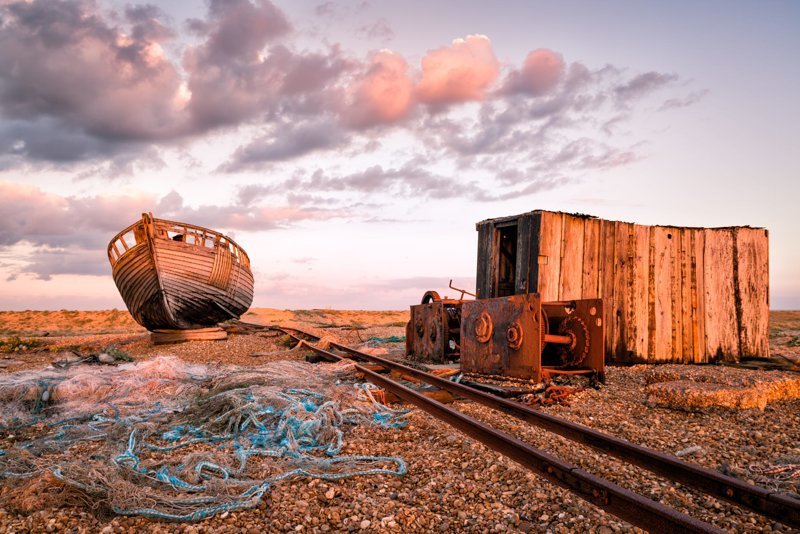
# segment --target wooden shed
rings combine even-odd
[[[544,302],[588,298],[603,298],[607,361],[623,362],[660,362],[703,363],[723,360],[737,361],[742,357],[768,357],[769,351],[768,230],[750,227],[694,228],[667,226],[650,226],[600,219],[592,216],[537,210],[515,216],[485,220],[476,225],[478,233],[477,298],[487,298],[526,293],[539,293]]]

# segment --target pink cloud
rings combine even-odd
[[[489,38],[482,35],[470,35],[465,38],[454,40],[451,46],[430,51],[422,60],[422,77],[416,88],[416,97],[421,102],[434,105],[446,105],[454,103],[479,100],[483,99],[486,91],[498,77],[500,69],[498,61],[494,54]]]
[[[505,86],[507,91],[530,94],[536,96],[545,94],[556,86],[563,75],[565,65],[562,55],[548,49],[537,49],[530,52],[525,59],[522,69],[513,71],[509,74]]]
[[[397,121],[407,116],[412,103],[412,94],[413,84],[407,73],[408,65],[405,59],[400,55],[389,50],[381,50],[372,56],[370,64],[365,76],[356,82],[353,89],[353,102],[345,114],[345,122],[357,127],[369,126],[382,123],[389,123]]]

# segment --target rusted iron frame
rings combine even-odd
[[[590,503],[632,524],[652,532],[664,533],[703,532],[723,532],[716,527],[642,496],[561,460],[514,437],[492,427],[360,365],[356,364],[354,368],[374,384],[384,388],[403,400],[412,404],[513,460],[553,483],[569,490]],[[306,343],[306,347],[322,357],[338,362],[343,357]],[[286,332],[296,339],[300,338]]]
[[[664,453],[625,441],[619,438],[541,411],[532,409],[522,404],[490,394],[462,384],[450,381],[410,367],[359,351],[337,343],[330,343],[333,347],[353,355],[411,375],[430,384],[479,403],[615,457],[692,488],[774,519],[794,528],[800,528],[800,501],[785,493],[773,492],[701,466],[682,461]],[[294,330],[315,339],[320,339],[299,329]]]

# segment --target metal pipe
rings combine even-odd
[[[567,335],[545,334],[543,340],[547,343],[570,345],[572,344],[574,340],[572,336]]]

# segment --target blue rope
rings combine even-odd
[[[148,480],[151,485],[162,485],[178,492],[194,494],[187,498],[171,498],[165,509],[113,507],[114,513],[178,521],[198,521],[220,513],[256,507],[274,484],[293,478],[316,478],[326,480],[338,480],[354,476],[383,475],[403,476],[408,468],[402,458],[381,456],[337,456],[343,445],[343,426],[364,422],[363,415],[355,410],[341,410],[338,403],[307,389],[291,388],[277,395],[286,402],[285,408],[260,404],[259,398],[247,388],[215,394],[210,400],[227,394],[236,408],[198,426],[190,424],[176,425],[159,433],[155,443],[139,438],[137,425],[164,411],[161,403],[144,408],[137,414],[121,417],[119,407],[109,402],[103,403],[111,409],[100,413],[63,419],[47,424],[53,431],[40,442],[67,445],[79,442],[107,438],[112,427],[131,427],[124,450],[110,460],[117,468]],[[214,445],[219,449],[229,451],[237,467],[223,466],[198,456],[194,465],[170,465],[166,463],[155,467],[145,467],[140,457],[142,451],[168,452],[196,444]],[[245,471],[250,457],[284,458],[300,465],[274,477],[256,482],[240,477]],[[406,411],[395,410],[378,402],[372,393],[372,386],[358,385],[360,397],[373,403],[372,424],[382,428],[403,428]],[[246,489],[219,496],[205,494],[212,479]],[[39,382],[41,392],[33,408],[36,421],[50,398],[54,385]],[[83,483],[69,478],[59,465],[50,469],[55,477],[88,492],[94,490]],[[39,474],[38,469],[27,473],[0,471],[0,477],[24,477]],[[7,457],[7,451],[0,449],[0,458]],[[187,481],[180,473],[193,473]],[[35,442],[27,442],[24,446],[31,447]],[[349,470],[335,471],[349,465]],[[394,464],[386,467],[377,467],[381,464]],[[312,455],[323,452],[323,457]],[[196,509],[184,512],[186,507]]]

